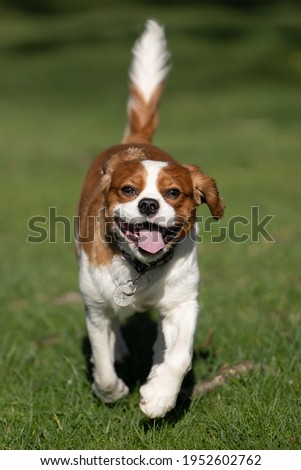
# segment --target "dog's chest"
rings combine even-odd
[[[113,261],[109,266],[100,266],[93,269],[93,283],[96,288],[97,296],[102,304],[105,303],[107,307],[113,308],[114,313],[125,317],[137,311],[144,311],[157,305],[163,294],[163,290],[166,276],[164,266],[138,276],[137,271],[130,266],[121,257],[116,256]]]

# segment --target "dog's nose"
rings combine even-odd
[[[141,214],[147,216],[154,215],[158,212],[160,205],[159,207],[159,203],[156,199],[148,198],[144,198],[139,202],[138,207]]]

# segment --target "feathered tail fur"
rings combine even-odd
[[[128,114],[128,125],[122,143],[146,142],[150,142],[158,124],[158,109],[160,98],[162,94],[165,80],[170,68],[168,64],[170,57],[170,53],[167,49],[166,40],[163,27],[153,20],[148,20],[144,32],[134,45],[133,50],[133,57],[129,73],[130,83],[129,87],[130,91],[127,110]]]

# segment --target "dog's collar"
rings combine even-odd
[[[130,305],[132,302],[133,296],[137,288],[137,283],[139,278],[149,271],[163,265],[173,258],[173,254],[174,248],[172,248],[159,259],[152,263],[147,265],[143,263],[137,259],[131,257],[128,253],[124,251],[119,248],[121,252],[122,258],[128,262],[136,271],[138,274],[134,279],[130,279],[124,284],[118,286],[114,289],[113,294],[113,300],[118,306],[123,307]]]
[[[159,259],[149,264],[145,264],[143,263],[139,260],[135,258],[131,257],[131,255],[126,252],[122,250],[120,250],[122,255],[122,258],[128,262],[137,272],[139,274],[145,274],[146,272],[162,266],[172,259],[174,251],[174,247],[167,252]]]

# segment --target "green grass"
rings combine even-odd
[[[0,17],[0,153],[1,175],[0,197],[1,219],[0,246],[1,344],[0,449],[301,449],[300,419],[301,393],[300,379],[301,293],[300,209],[301,36],[300,10],[288,6],[244,11],[190,6],[123,2],[117,10],[114,4],[50,16],[27,15],[4,9]],[[268,227],[276,241],[236,244],[228,240],[219,244],[212,244],[208,233],[199,248],[200,266],[203,280],[200,290],[201,315],[196,336],[193,375],[196,381],[209,379],[224,363],[235,364],[245,359],[266,365],[265,371],[255,370],[243,378],[235,379],[208,395],[181,404],[166,419],[149,421],[138,411],[139,384],[145,376],[150,362],[150,345],[154,335],[154,324],[143,315],[129,322],[126,332],[133,355],[121,371],[132,387],[132,394],[115,406],[105,406],[93,397],[90,390],[89,350],[82,303],[60,304],[54,300],[67,292],[77,290],[77,268],[72,243],[64,243],[61,228],[58,243],[29,244],[27,222],[34,215],[47,215],[50,206],[57,207],[58,214],[73,217],[84,175],[91,159],[107,146],[119,142],[124,129],[127,92],[127,71],[132,43],[148,17],[155,17],[166,25],[170,49],[173,53],[173,68],[161,107],[161,125],[154,141],[182,161],[199,164],[206,173],[215,177],[227,206],[225,217],[214,229],[214,234],[235,215],[249,216],[252,206],[259,206],[261,218],[267,214],[276,215]],[[210,329],[215,333],[206,355],[199,353]],[[149,344],[134,340],[146,336]],[[200,214],[209,215],[204,207]]]

